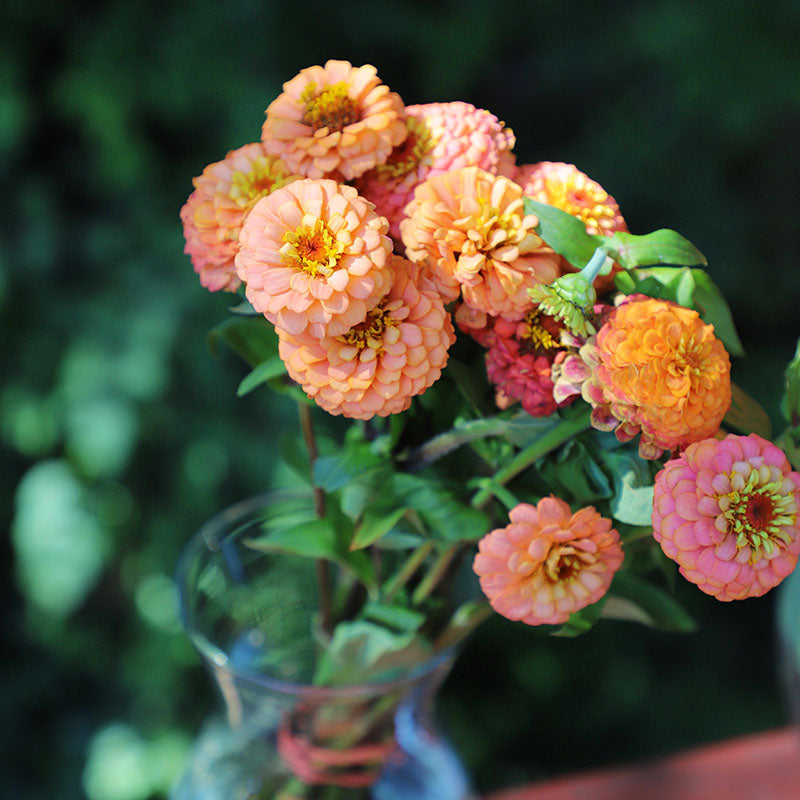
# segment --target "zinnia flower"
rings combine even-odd
[[[293,182],[259,201],[250,213],[240,235],[241,246],[235,260],[238,276],[246,285],[246,295],[251,304],[277,327],[298,336],[308,328],[313,337],[342,334],[365,319],[368,312],[388,290],[391,278],[388,264],[392,241],[385,235],[388,227],[386,220],[375,213],[373,205],[359,196],[354,188],[328,180],[303,179]]]
[[[798,493],[800,489],[800,474],[792,471],[786,456],[779,448],[756,434],[745,436],[729,435],[721,441],[712,438],[691,444],[678,458],[670,460],[656,476],[652,522],[655,537],[667,556],[679,563],[681,574],[705,592],[725,601],[762,595],[779,583],[795,569],[800,551],[800,528],[798,524]]]
[[[583,383],[582,396],[594,406],[593,425],[604,430],[614,429],[618,438],[625,441],[641,432],[640,453],[644,458],[658,458],[664,450],[673,450],[714,435],[731,403],[730,360],[724,347],[714,334],[713,326],[704,323],[696,311],[662,300],[641,297],[632,299],[617,308],[597,334],[591,359],[596,365],[591,379]]]
[[[361,419],[398,413],[410,407],[412,397],[422,393],[438,379],[447,361],[447,350],[455,340],[453,326],[434,285],[422,275],[419,267],[395,255],[390,270],[392,277],[391,287],[367,315],[366,319],[343,334],[315,338],[308,333],[295,335],[279,329],[279,353],[291,378],[300,384],[306,393],[331,414]]]
[[[584,224],[588,233],[608,235],[618,231],[627,231],[627,226],[614,199],[595,181],[579,170],[575,165],[558,162],[542,162],[535,164],[518,166],[513,179],[522,186],[524,194],[536,200],[558,208],[580,219]]]
[[[617,531],[611,527],[611,521],[601,516],[593,506],[585,507],[573,514],[565,501],[553,497],[545,497],[536,506],[522,502],[509,512],[510,525],[489,532],[479,543],[479,551],[474,560],[473,568],[480,578],[481,587],[495,611],[505,617],[532,625],[565,623],[572,613],[599,600],[607,591],[624,558]]]
[[[428,177],[467,166],[476,166],[494,174],[510,174],[515,168],[509,154],[515,142],[513,132],[488,111],[463,101],[405,106],[408,134],[404,142],[393,150],[387,161],[364,174],[357,184],[360,193],[375,204],[378,211],[390,221],[390,234],[397,240],[401,239],[400,226],[406,205],[412,200],[415,187]]]
[[[559,275],[559,258],[533,230],[538,223],[536,216],[524,214],[522,188],[504,176],[496,176],[476,167],[467,167],[429,178],[416,188],[413,200],[406,209],[407,218],[400,223],[407,257],[416,262],[429,264],[435,283],[447,303],[460,295],[468,306],[491,315],[519,319],[531,308],[531,302],[526,290],[539,282],[548,283]]]
[[[321,178],[336,172],[349,180],[386,161],[393,148],[401,143],[407,134],[404,118],[404,106],[400,97],[379,81],[375,67],[368,65],[354,67],[347,61],[328,60],[325,65],[308,67],[282,86],[284,91],[268,106],[262,130],[262,141],[267,152],[281,157],[293,172],[310,178]]]
[[[571,402],[573,397],[559,404],[554,398],[551,368],[556,355],[561,349],[559,341],[561,326],[558,321],[541,313],[539,309],[532,309],[521,321],[511,321],[501,318],[496,318],[490,335],[486,336],[488,349],[486,357],[487,374],[489,379],[496,387],[495,399],[499,408],[506,408],[514,402],[520,401],[524,410],[534,417],[549,416],[558,406]]]
[[[245,218],[255,203],[262,197],[296,179],[280,159],[266,155],[261,143],[253,143],[229,152],[224,160],[207,165],[200,176],[193,179],[194,190],[180,212],[186,244],[184,252],[189,255],[202,285],[211,291],[225,290],[234,291],[241,285],[235,269],[234,259],[239,247],[239,234]]]

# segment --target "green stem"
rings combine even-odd
[[[308,453],[313,492],[315,514],[320,518],[325,517],[325,495],[323,490],[314,483],[313,477],[314,465],[318,455],[310,406],[304,403],[298,403],[300,425]],[[316,573],[320,607],[320,624],[323,631],[330,634],[332,617],[331,610],[331,587],[329,565],[325,559],[316,559]]]
[[[491,436],[500,436],[507,430],[507,422],[497,417],[491,417],[472,420],[464,423],[431,439],[411,452],[406,462],[406,467],[409,472],[418,471],[466,443]]]
[[[463,542],[456,542],[440,554],[418,585],[412,596],[412,603],[416,605],[422,603],[434,591],[446,572],[457,553],[463,545]]]
[[[590,418],[591,412],[588,408],[585,412],[571,419],[563,421],[521,451],[504,467],[495,474],[490,484],[480,489],[472,498],[471,505],[475,508],[479,509],[486,505],[494,494],[492,486],[498,485],[503,486],[540,458],[553,450],[577,434],[590,427]]]
[[[396,573],[388,580],[384,586],[384,599],[388,602],[392,600],[395,595],[408,581],[413,575],[427,556],[434,549],[434,542],[427,540],[410,554],[408,558]]]
[[[484,601],[469,601],[460,606],[454,613],[450,621],[437,637],[435,643],[435,651],[437,652],[457,644],[467,637],[477,626],[494,613],[488,602]]]

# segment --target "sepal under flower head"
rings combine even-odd
[[[246,284],[246,295],[251,304],[277,327],[297,336],[308,330],[314,336],[342,334],[363,320],[388,289],[391,280],[389,266],[391,242],[387,235],[387,221],[375,213],[373,205],[358,195],[355,189],[328,179],[321,180],[303,179],[294,182],[261,200],[250,213],[240,235],[241,246],[235,261],[238,276]]]
[[[599,600],[608,590],[614,575],[625,559],[618,533],[607,519],[590,506],[573,513],[567,503],[555,497],[545,497],[536,506],[522,502],[510,511],[508,526],[493,530],[481,539],[473,567],[480,579],[481,587],[495,611],[505,617],[532,625],[565,623],[572,613]]]
[[[311,178],[340,175],[349,180],[386,161],[394,147],[400,144],[407,135],[403,103],[400,97],[381,82],[373,65],[354,67],[347,61],[328,60],[324,66],[309,66],[283,85],[283,92],[268,106],[262,130],[262,141],[267,152],[281,157],[293,172]]]
[[[670,460],[656,476],[652,522],[655,537],[667,556],[678,563],[681,574],[705,592],[725,601],[763,595],[794,570],[800,555],[800,527],[797,522],[800,509],[800,473],[793,471],[784,453],[776,446],[755,434],[745,436],[728,435],[722,441],[712,438],[691,444],[678,458]]]
[[[279,353],[290,375],[316,403],[331,414],[363,419],[402,412],[410,406],[412,397],[422,393],[438,379],[447,361],[449,348],[455,340],[453,325],[433,284],[422,275],[419,267],[395,255],[390,266],[391,284],[387,293],[368,313],[366,319],[341,334],[315,337],[308,332],[295,335],[279,329]]]

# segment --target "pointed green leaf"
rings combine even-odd
[[[599,619],[602,614],[603,608],[606,602],[606,597],[602,597],[600,600],[578,611],[571,614],[567,622],[552,632],[553,636],[565,638],[574,638],[589,631]]]
[[[316,485],[328,492],[337,491],[354,479],[378,468],[385,466],[385,458],[374,452],[367,442],[346,442],[343,448],[337,455],[318,457],[314,465],[314,480]]]
[[[742,434],[756,433],[766,439],[770,439],[772,434],[772,427],[770,418],[765,409],[751,396],[736,384],[731,383],[732,397],[731,405],[723,420],[723,424],[734,428]]]
[[[384,603],[377,601],[371,601],[365,605],[362,613],[365,618],[402,632],[415,632],[426,622],[426,615],[421,612],[400,605]]]
[[[782,404],[782,410],[787,421],[794,427],[800,426],[800,338],[797,343],[794,357],[785,370],[785,391]]]
[[[692,243],[676,232],[668,229],[661,229],[645,235],[636,235],[625,232],[618,232],[606,238],[603,246],[607,253],[625,269],[657,265],[692,266],[707,265],[707,259]]]
[[[651,524],[654,490],[651,468],[645,461],[624,450],[600,450],[600,457],[611,474],[614,487],[614,494],[610,502],[612,516],[621,522],[639,526]]]
[[[259,364],[277,355],[278,338],[272,325],[262,316],[232,316],[212,329],[207,336],[207,345],[212,354],[217,355],[219,342],[223,343],[247,362],[251,367],[255,367]]]
[[[717,338],[721,340],[730,354],[734,356],[744,356],[745,352],[735,328],[731,312],[727,302],[719,289],[704,270],[698,269],[691,269],[695,284],[693,298],[693,305],[706,323],[713,324]]]
[[[379,506],[366,508],[361,520],[356,529],[349,549],[356,550],[369,546],[393,529],[409,508],[405,506],[397,507],[390,510],[383,510]]]
[[[274,356],[258,365],[241,381],[237,390],[237,396],[244,396],[259,386],[275,378],[286,374],[285,367],[282,360],[278,356]]]
[[[584,224],[581,220],[562,210],[525,196],[524,201],[525,214],[534,214],[539,220],[536,231],[546,243],[575,267],[582,268],[589,262],[598,246],[603,245],[605,238],[588,234]]]

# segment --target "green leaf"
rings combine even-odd
[[[426,614],[400,605],[371,601],[365,605],[362,613],[365,618],[402,632],[415,632],[426,622]]]
[[[656,265],[693,266],[706,265],[707,261],[704,255],[690,242],[675,231],[667,229],[661,229],[645,235],[636,235],[625,232],[618,232],[604,239],[603,249],[618,263],[625,269]]]
[[[664,631],[686,633],[696,630],[696,624],[692,618],[673,596],[645,580],[626,571],[616,573],[607,596],[608,600],[603,615],[612,618],[636,621]]]
[[[389,680],[400,672],[430,655],[430,645],[413,632],[394,632],[381,625],[364,620],[340,622],[336,627],[330,643],[324,650],[320,658],[314,680],[317,685],[345,685],[368,681]]]
[[[222,342],[252,367],[256,366],[269,359],[277,356],[278,338],[272,325],[264,317],[260,316],[232,316],[212,329],[207,336],[207,345],[212,354],[217,355],[219,343]]]
[[[386,462],[384,457],[374,452],[368,443],[360,441],[345,442],[344,449],[335,455],[320,457],[315,461],[313,474],[315,484],[327,492],[337,491],[356,478],[380,467],[385,466]]]
[[[356,529],[350,548],[352,551],[369,546],[393,529],[409,508],[404,506],[387,509],[381,508],[379,504],[365,510],[362,518]]]
[[[782,410],[785,417],[792,427],[796,427],[800,425],[800,338],[797,343],[794,357],[785,370],[785,391],[782,403]]]
[[[552,632],[553,636],[568,638],[574,638],[589,631],[600,618],[608,596],[604,596],[598,601],[570,615],[568,621],[562,626]]]
[[[524,202],[525,213],[537,216],[539,220],[536,231],[546,243],[575,267],[582,268],[590,261],[597,247],[604,244],[604,237],[589,235],[582,221],[568,213],[553,206],[525,197]]]
[[[743,434],[755,433],[766,439],[770,439],[772,435],[772,427],[770,418],[765,409],[751,396],[736,384],[731,383],[732,398],[731,405],[723,420],[723,424],[731,427]]]
[[[745,352],[734,326],[733,318],[727,302],[719,289],[704,270],[698,269],[691,270],[695,285],[693,299],[693,304],[705,322],[714,325],[715,334],[723,343],[730,354],[734,356],[744,356]]]
[[[243,396],[254,390],[254,389],[276,377],[287,374],[282,360],[277,355],[258,365],[241,381],[237,390],[237,396]]]
[[[584,442],[574,439],[569,441],[552,457],[546,460],[540,470],[553,489],[560,487],[562,492],[569,495],[571,500],[578,505],[587,505],[612,496],[612,489],[607,477],[592,456]]]
[[[520,448],[524,448],[531,444],[556,426],[561,421],[557,415],[550,415],[546,417],[534,417],[526,412],[517,412],[507,420],[505,426],[505,436],[511,443]]]
[[[614,487],[614,494],[610,503],[612,516],[619,521],[636,526],[651,525],[654,489],[651,469],[647,463],[630,453],[618,450],[602,450],[600,456],[611,474]]]

